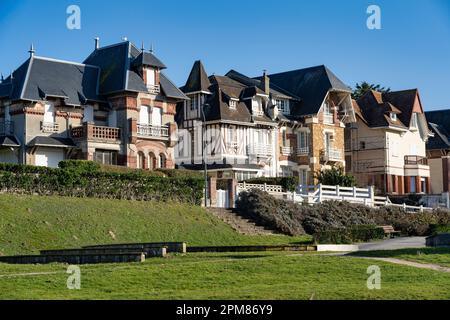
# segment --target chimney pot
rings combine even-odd
[[[95,39],[94,37],[95,43],[95,49],[99,49],[100,43],[99,44],[100,39],[101,38],[97,37]]]
[[[30,57],[33,57],[35,53],[34,45],[32,44],[31,44],[29,52],[30,53]]]
[[[263,76],[260,85],[260,89],[262,89],[268,96],[270,93],[270,79],[267,75],[267,70],[263,70]]]

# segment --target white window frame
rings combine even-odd
[[[150,109],[152,108],[149,106],[143,105],[140,107],[139,116],[139,120],[138,124],[145,125],[149,125],[151,120]]]
[[[146,71],[146,76],[147,86],[152,86],[156,85],[156,70],[152,68],[147,68]]]
[[[412,115],[411,124],[411,128],[413,129],[417,129],[418,127],[418,115],[417,113],[413,113]]]
[[[276,99],[275,102],[278,108],[278,110],[284,114],[289,114],[290,112],[290,107],[289,100],[285,99]]]
[[[54,104],[50,102],[46,102],[44,106],[44,117],[43,122],[45,123],[54,124],[56,121],[56,112]]]

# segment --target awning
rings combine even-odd
[[[20,147],[20,145],[16,138],[13,136],[0,136],[0,147]]]
[[[45,147],[66,148],[72,148],[76,147],[76,146],[72,139],[68,138],[51,137],[39,136],[35,138],[28,144],[28,147]]]

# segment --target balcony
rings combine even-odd
[[[281,149],[280,151],[282,155],[286,156],[290,156],[292,155],[294,150],[293,149],[292,147],[283,147],[279,148]]]
[[[58,123],[46,122],[41,122],[40,128],[41,126],[41,132],[46,133],[55,133],[59,132],[59,125]]]
[[[309,155],[309,147],[301,147],[303,148],[298,148],[297,151],[297,155],[300,156],[305,156]]]
[[[322,150],[321,155],[321,157],[322,161],[327,162],[339,162],[343,160],[342,153],[341,151],[337,149],[329,148],[330,149]]]
[[[326,124],[334,124],[334,115],[332,114],[324,114],[323,117],[323,122]]]
[[[143,124],[137,124],[137,135],[141,137],[160,138],[168,138],[169,136],[169,127],[167,126],[158,126]]]
[[[237,154],[238,152],[238,142],[227,142],[226,145],[227,154]]]
[[[13,135],[14,129],[14,123],[15,122],[11,121],[0,122],[0,136],[4,136]]]
[[[155,94],[156,95],[160,93],[160,85],[147,85],[148,92],[151,94]]]
[[[265,157],[270,156],[273,154],[271,145],[261,144],[256,144],[248,146],[248,154],[254,156],[261,157]]]
[[[112,143],[116,143],[120,141],[120,130],[119,128],[100,126],[95,126],[91,124],[86,123],[81,126],[71,128],[71,137],[75,140],[81,140],[85,139],[91,141]]]
[[[413,166],[420,165],[428,165],[428,159],[424,157],[420,156],[414,156],[408,155],[410,156],[405,156],[405,165],[415,165]]]

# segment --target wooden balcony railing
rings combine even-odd
[[[428,165],[428,159],[424,157],[420,156],[416,156],[408,155],[409,156],[405,156],[405,165]]]
[[[271,145],[261,144],[255,144],[253,145],[249,145],[248,148],[248,153],[249,155],[264,156],[270,156],[273,154],[272,147]]]

